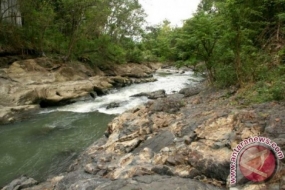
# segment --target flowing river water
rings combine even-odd
[[[34,178],[39,181],[43,180],[52,175],[58,174],[65,171],[72,161],[81,152],[94,141],[103,135],[108,123],[118,114],[135,107],[148,101],[147,97],[130,97],[130,95],[164,89],[168,95],[187,86],[195,85],[201,78],[196,76],[190,71],[181,74],[174,71],[166,72],[161,70],[153,76],[158,80],[154,82],[141,84],[136,84],[116,90],[112,90],[110,94],[99,97],[92,101],[83,101],[65,106],[54,108],[43,109],[29,119],[16,123],[4,125],[0,125],[0,187],[8,183],[12,180],[22,175],[26,175]],[[106,109],[107,104],[114,102],[120,103],[119,108]]]

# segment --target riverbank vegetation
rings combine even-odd
[[[93,64],[107,62],[121,63],[131,61],[136,51],[136,44],[134,39],[140,37],[142,30],[141,26],[144,22],[145,13],[138,1],[139,0],[84,0],[80,1],[72,0],[47,0],[43,1],[25,0],[1,0],[1,13],[0,18],[1,22],[0,35],[0,40],[1,48],[7,51],[21,52],[23,54],[34,54],[40,56],[44,54],[55,56],[60,56],[65,60],[78,59],[82,61],[93,63]]]
[[[284,99],[285,95],[284,81],[285,63],[284,33],[285,9],[285,0],[246,1],[234,0],[202,0],[196,13],[193,17],[186,20],[181,28],[172,28],[166,20],[159,26],[153,27],[145,39],[149,52],[155,57],[160,60],[165,60],[174,62],[178,65],[192,65],[198,70],[207,71],[208,76],[211,83],[220,87],[227,87],[233,85],[243,87],[243,92],[241,96],[245,96],[249,101],[260,102]]]
[[[3,52],[15,51],[27,54],[45,55],[59,57],[64,61],[76,59],[94,65],[109,63],[144,62],[170,62],[180,66],[192,66],[198,71],[206,71],[210,83],[222,87],[227,87],[233,85],[241,87],[250,91],[244,94],[250,101],[261,102],[271,100],[280,100],[285,98],[284,76],[285,70],[284,26],[285,16],[285,0],[248,1],[232,0],[202,0],[195,14],[184,22],[183,27],[173,27],[169,21],[165,20],[160,25],[146,26],[145,21],[145,13],[138,0],[86,0],[82,1],[68,0],[48,0],[42,1],[24,0],[20,1],[14,0],[1,0],[0,46]]]

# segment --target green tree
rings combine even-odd
[[[42,52],[63,55],[65,60],[76,59],[82,57],[89,57],[91,62],[116,62],[123,63],[132,56],[128,52],[134,48],[133,46],[140,37],[142,31],[141,26],[143,25],[145,14],[138,0],[133,1],[113,0],[108,1],[102,0],[85,0],[81,1],[71,0],[47,0],[43,1],[37,0],[5,0],[5,2],[13,1],[12,7],[2,6],[6,4],[1,1],[0,28],[0,42],[2,46],[8,47],[24,53],[38,52],[39,56]],[[15,12],[15,18],[20,17],[22,24],[15,24],[12,20]],[[141,51],[135,47],[137,53],[133,52],[133,56]],[[6,12],[14,12],[13,15],[7,15]]]
[[[144,52],[144,56],[146,60],[151,61],[175,61],[176,51],[175,43],[177,31],[176,32],[177,28],[173,28],[168,20],[164,20],[160,25],[153,26],[149,26],[147,27],[144,35],[143,36],[142,42],[145,49]]]
[[[215,17],[214,13],[210,14],[203,12],[198,12],[193,18],[186,20],[183,27],[178,40],[177,41],[177,47],[179,51],[179,58],[185,61],[187,61],[191,64],[195,64],[198,62],[204,62],[207,70],[210,81],[213,82],[215,79],[215,65],[214,67],[215,59],[215,53],[217,53],[216,49],[218,42],[222,35],[222,32],[220,31],[221,25],[219,17]]]

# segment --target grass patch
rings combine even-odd
[[[263,102],[276,101],[280,101],[285,99],[285,86],[283,82],[279,81],[274,81],[270,83],[262,81],[260,81],[256,83],[247,84],[244,88],[240,89],[236,97],[237,100],[243,100],[244,104],[263,103]]]

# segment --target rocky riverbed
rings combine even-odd
[[[40,183],[31,178],[23,176],[13,181],[2,189],[31,189],[35,190],[48,189],[106,189],[114,190],[121,189],[163,189],[167,190],[180,189],[229,189],[230,160],[233,150],[242,140],[255,136],[263,136],[269,138],[284,150],[285,149],[284,116],[285,102],[270,102],[254,105],[245,105],[241,98],[237,95],[238,89],[233,87],[225,90],[218,90],[201,83],[201,86],[182,89],[179,93],[169,95],[162,90],[154,92],[147,92],[134,95],[135,96],[145,96],[153,100],[118,116],[109,124],[104,136],[95,142],[76,159],[66,172]],[[154,80],[152,73],[162,65],[158,64],[145,65],[130,64],[92,69],[75,63],[70,65],[54,62],[47,58],[40,58],[13,62],[0,70],[0,108],[0,123],[12,122],[27,115],[40,107],[47,107],[67,104],[80,100],[94,98],[98,95],[104,95],[110,88],[126,86],[133,83],[150,82]],[[254,184],[244,178],[240,179],[237,186],[231,189],[255,190],[260,189],[285,189],[284,166],[284,160],[281,160],[277,171],[273,178],[264,183]]]
[[[104,95],[110,88],[126,86],[134,83],[151,82],[155,80],[151,74],[162,65],[160,64],[134,64],[132,63],[120,65],[105,65],[100,67],[92,66],[78,62],[68,63],[64,63],[47,58],[37,58],[15,61],[10,63],[9,61],[0,68],[0,124],[12,122],[27,116],[32,112],[42,107],[58,106],[72,103],[79,100],[90,99],[94,99],[98,95]]]
[[[218,90],[202,85],[198,88],[185,89],[176,94],[168,95],[126,112],[115,118],[108,126],[105,136],[95,142],[69,167],[69,171],[39,184],[31,179],[25,178],[18,179],[14,181],[4,189],[16,189],[21,187],[34,190],[47,189],[102,189],[106,190],[125,189],[163,189],[167,190],[180,189],[207,189],[211,190],[218,189],[229,189],[230,158],[233,150],[243,139],[255,136],[262,136],[267,137],[278,144],[285,151],[284,128],[284,119],[285,102],[271,102],[255,105],[243,105],[241,100],[235,96],[238,89],[232,88],[225,90]],[[284,166],[284,160],[281,160],[279,169],[271,180],[263,183],[254,184],[243,178],[234,189],[252,190],[265,189],[285,189]]]

